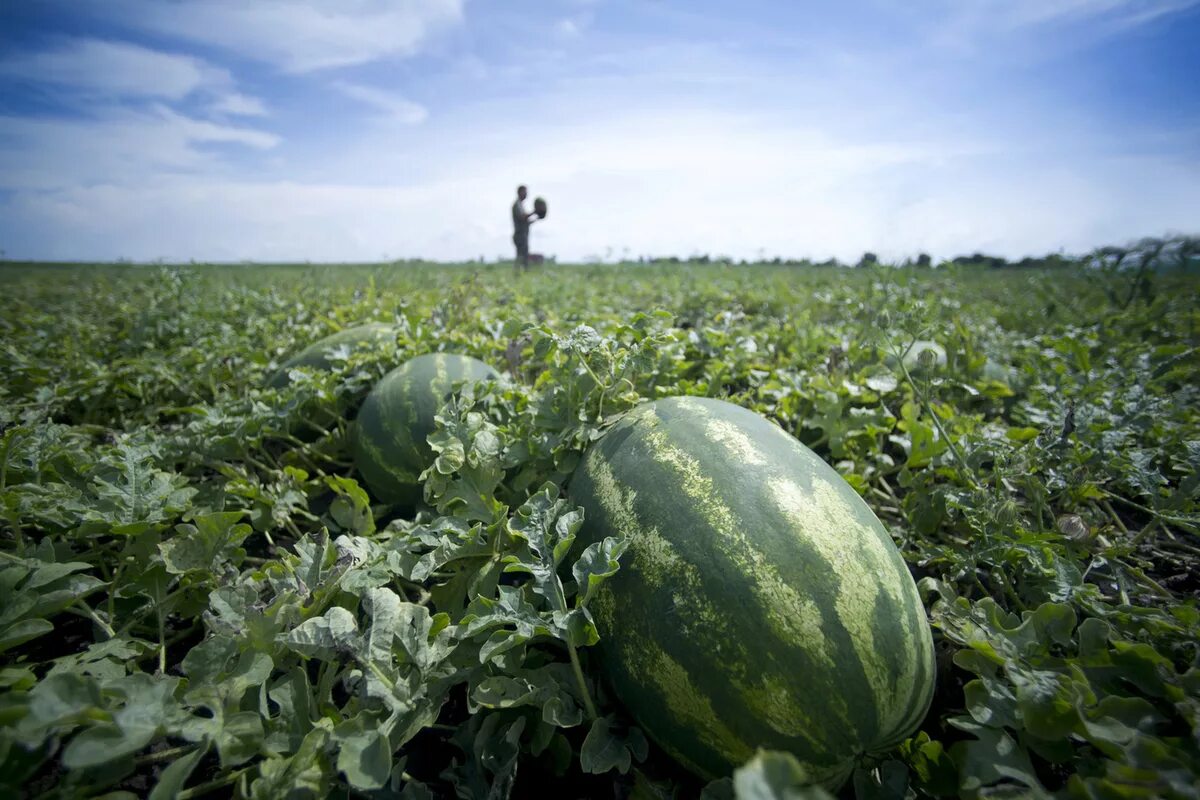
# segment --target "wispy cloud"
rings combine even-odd
[[[260,99],[235,92],[231,92],[220,97],[210,106],[211,110],[219,114],[234,116],[266,116],[268,112],[266,107]]]
[[[594,17],[591,11],[584,11],[570,16],[559,19],[555,24],[554,29],[557,35],[566,38],[574,38],[579,36],[591,25]]]
[[[434,35],[459,23],[463,17],[463,0],[259,0],[182,0],[168,4],[151,0],[122,0],[118,6],[128,24],[175,37],[223,49],[246,59],[264,61],[288,72],[302,73],[320,69],[361,64],[391,56],[410,56],[420,51]]]
[[[73,92],[114,98],[131,97],[160,98],[178,100],[198,90],[225,90],[234,83],[228,70],[215,67],[196,57],[158,51],[130,43],[89,38],[60,39],[52,48],[39,51],[12,52],[0,60],[0,76],[56,86]]]
[[[15,39],[0,57],[0,240],[10,255],[83,258],[374,259],[386,254],[454,259],[507,251],[511,190],[521,181],[556,206],[552,219],[535,231],[534,249],[571,259],[607,252],[831,255],[850,260],[869,249],[885,257],[982,249],[1009,255],[1093,245],[1193,225],[1200,215],[1194,83],[1185,80],[1184,36],[1156,19],[1196,25],[1198,0],[938,0],[901,6],[881,0],[853,9],[798,10],[790,0],[755,0],[744,13],[675,0],[504,0],[281,2],[113,0],[71,29],[95,32],[64,39],[59,29]],[[1141,24],[1138,34],[1094,49],[1078,42],[1122,36]],[[967,43],[962,49],[932,47],[939,35]]]
[[[388,91],[343,81],[336,81],[332,85],[339,91],[349,97],[362,103],[379,112],[389,119],[407,125],[415,125],[424,122],[428,117],[428,110],[421,105]]]
[[[130,186],[72,184],[54,192],[19,193],[0,205],[0,212],[62,257],[109,256],[238,259],[379,259],[385,254],[455,259],[503,255],[508,236],[507,202],[515,183],[524,182],[555,205],[553,220],[534,232],[534,249],[574,259],[593,254],[684,254],[701,251],[751,257],[758,253],[856,258],[866,249],[897,259],[923,250],[947,257],[970,248],[1017,255],[1066,247],[1072,251],[1187,224],[1200,206],[1200,175],[1175,158],[1094,158],[1082,165],[1018,158],[987,143],[938,138],[917,140],[882,133],[853,142],[764,116],[639,110],[582,120],[552,130],[511,122],[496,137],[435,136],[389,161],[381,145],[387,138],[364,139],[341,156],[335,175],[373,175],[373,181],[244,178],[236,174],[164,175]],[[417,179],[405,179],[404,159],[434,165]],[[44,233],[70,226],[73,237],[60,243]],[[1063,197],[1072,197],[1070,214],[1060,213]],[[1134,208],[1125,200],[1131,192],[1141,198]],[[6,248],[20,253],[19,241]]]
[[[181,114],[160,104],[149,109],[110,111],[99,117],[62,119],[56,118],[0,117],[0,129],[7,146],[0,150],[0,174],[4,174],[4,186],[11,191],[60,191],[79,186],[97,184],[139,186],[157,175],[205,172],[219,173],[225,169],[222,155],[207,148],[212,145],[231,145],[262,151],[278,146],[280,136],[251,128],[218,123]]]
[[[0,60],[0,80],[35,85],[68,98],[73,112],[108,114],[124,105],[169,104],[177,106],[187,99],[198,98],[209,111],[219,116],[265,116],[267,112],[263,100],[238,91],[233,76],[228,70],[191,55],[162,51],[123,41],[78,37],[59,39],[46,49],[15,51]]]
[[[555,26],[556,32],[560,35],[568,38],[580,35],[581,29],[580,25],[576,20],[569,18],[563,18],[558,21]]]
[[[1200,6],[1199,0],[941,0],[942,12],[930,17],[934,43],[960,50],[972,50],[1004,37],[1052,32],[1073,25],[1073,36],[1090,38],[1109,36]]]
[[[961,4],[977,15],[986,17],[999,27],[1014,28],[1058,22],[1092,19],[1105,19],[1123,24],[1137,24],[1151,21],[1159,17],[1185,10],[1198,4],[1198,0],[976,0],[972,3]]]

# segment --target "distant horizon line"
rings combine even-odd
[[[1039,255],[1027,255],[1017,258],[976,250],[938,259],[924,251],[900,260],[882,259],[871,251],[864,251],[857,262],[844,261],[835,256],[824,258],[784,256],[741,258],[703,253],[686,256],[668,255],[643,255],[636,258],[607,259],[599,257],[559,261],[556,255],[546,254],[544,263],[562,267],[662,265],[805,266],[828,268],[859,268],[871,264],[889,267],[906,267],[934,268],[942,264],[977,265],[990,267],[1047,265],[1047,262],[1079,262],[1161,243],[1165,246],[1177,245],[1186,249],[1188,262],[1200,258],[1200,234],[1169,233],[1158,237],[1142,237],[1120,245],[1102,245],[1080,253],[1066,253],[1064,248]],[[452,267],[475,266],[512,266],[512,257],[453,259],[449,260],[415,257],[368,260],[312,260],[306,259],[262,260],[247,258],[233,260],[211,259],[134,259],[123,257],[112,259],[67,259],[11,258],[0,255],[0,266],[96,267],[300,267],[439,266]]]

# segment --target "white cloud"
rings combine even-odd
[[[59,40],[46,50],[14,52],[0,60],[0,79],[38,84],[68,96],[76,111],[94,108],[110,109],[131,101],[178,102],[197,96],[205,98],[207,107],[216,114],[234,116],[264,116],[267,110],[260,99],[237,92],[231,72],[193,56],[157,50],[126,42],[88,38],[70,38]]]
[[[855,259],[866,249],[894,259],[925,250],[941,257],[980,249],[1012,256],[1065,248],[1070,252],[1170,229],[1185,229],[1200,217],[1200,169],[1166,157],[1084,157],[1067,164],[1044,158],[1019,160],[984,146],[940,141],[839,141],[816,130],[774,125],[767,119],[703,113],[650,114],[639,112],[543,132],[535,150],[530,130],[512,128],[493,139],[434,136],[396,162],[383,158],[377,141],[364,140],[335,172],[373,174],[370,181],[244,179],[232,174],[174,174],[127,186],[76,182],[55,191],[18,191],[0,206],[0,214],[44,256],[285,260],[374,260],[385,254],[453,259],[504,254],[509,250],[508,204],[519,181],[549,200],[553,213],[533,230],[533,249],[577,259],[591,253],[682,254],[701,252],[751,257],[758,253]],[[417,161],[435,165],[429,174],[412,178],[404,164]],[[15,257],[26,255],[11,237],[4,247]],[[51,235],[69,229],[70,238]]]
[[[1196,0],[977,0],[972,4],[965,4],[972,10],[990,17],[1002,27],[1013,28],[1063,21],[1082,20],[1092,18],[1105,18],[1121,23],[1133,23],[1148,22],[1163,15],[1177,12],[1198,4]]]
[[[230,86],[233,81],[229,73],[194,57],[159,51],[124,42],[85,38],[60,40],[53,48],[38,52],[11,53],[0,61],[0,76],[62,87],[79,92],[112,97],[142,97],[178,100],[200,89],[217,89]]]
[[[580,36],[591,24],[593,20],[593,16],[590,11],[559,19],[555,26],[555,32],[560,36],[566,38],[574,38]]]
[[[164,34],[223,49],[248,59],[265,61],[292,73],[365,63],[389,56],[410,56],[420,51],[434,35],[459,23],[463,16],[463,0],[259,0],[181,0],[169,4],[152,0],[125,0],[122,6],[127,22]]]
[[[957,99],[974,78],[971,61],[953,61],[965,74],[950,76],[920,37],[900,54],[814,45],[792,60],[693,39],[593,37],[558,43],[561,61],[545,52],[556,21],[589,11],[561,4],[546,14],[528,45],[494,34],[517,55],[506,58],[472,29],[461,39],[495,62],[451,51],[424,87],[435,114],[359,69],[354,78],[276,76],[279,96],[270,96],[273,124],[298,126],[287,142],[250,124],[266,109],[228,84],[187,90],[165,82],[142,111],[104,112],[83,120],[0,119],[0,245],[16,257],[304,260],[379,259],[383,254],[456,259],[509,252],[511,194],[521,181],[551,202],[551,217],[534,228],[533,249],[569,259],[628,247],[633,254],[830,255],[853,261],[866,249],[897,259],[924,250],[940,257],[979,249],[1014,256],[1063,248],[1071,251],[1193,225],[1200,216],[1200,168],[1185,156],[1195,137],[1167,143],[1151,140],[1166,131],[1109,123],[1110,114],[1063,95],[1060,107],[1008,96]],[[318,5],[247,4],[182,2],[150,5],[139,2],[155,30],[231,51],[297,72],[399,55],[430,45],[437,22],[399,40],[373,30],[388,13],[424,19],[414,5],[350,3],[323,12]],[[1130,0],[1050,0],[1050,9],[1018,0],[998,17],[1009,33],[1040,30],[1057,35],[1052,23],[1085,14],[1108,21],[1152,13],[1148,5]],[[345,125],[306,125],[333,90],[364,106],[340,103]],[[1000,32],[965,14],[954,18],[977,47]],[[981,53],[1015,53],[1024,37],[1013,35]],[[326,29],[309,19],[312,14],[347,23]],[[999,8],[998,0],[974,0],[973,9]],[[273,34],[269,22],[292,19]]]
[[[266,116],[268,112],[264,104],[260,99],[235,92],[231,92],[220,97],[211,105],[211,109],[218,113],[233,116]]]
[[[382,113],[389,119],[408,125],[420,124],[428,118],[428,110],[423,106],[387,91],[342,81],[338,81],[331,84],[340,92]]]
[[[139,186],[157,175],[181,172],[221,172],[223,159],[204,146],[230,144],[262,151],[275,147],[281,139],[273,134],[240,126],[220,124],[183,115],[160,105],[149,110],[111,112],[102,118],[48,119],[0,117],[0,134],[8,145],[0,151],[0,174],[4,175],[3,186],[10,191],[63,192],[75,187],[102,184]]]
[[[1068,26],[1072,26],[1072,38],[1085,40],[1112,35],[1200,5],[1200,0],[943,0],[944,12],[926,17],[932,23],[932,38],[935,44],[958,50],[971,50],[981,43],[998,37],[1029,34]],[[928,11],[924,6],[916,6],[913,10]]]

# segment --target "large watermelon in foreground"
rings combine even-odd
[[[395,326],[382,323],[369,323],[364,325],[348,328],[321,339],[285,361],[269,380],[267,385],[273,388],[281,388],[289,384],[289,370],[305,366],[316,370],[330,370],[333,364],[332,354],[342,348],[352,351],[365,348],[395,337],[396,331]]]
[[[487,363],[467,356],[439,353],[417,356],[385,375],[370,392],[360,409],[354,428],[352,447],[355,465],[375,498],[387,503],[412,505],[420,498],[419,474],[433,461],[433,453],[426,440],[435,428],[435,415],[455,382],[483,380],[499,376]]]
[[[717,399],[678,397],[651,402],[632,411],[589,450],[571,480],[569,496],[585,509],[583,541],[628,536],[629,545],[618,573],[603,586],[591,605],[600,634],[599,655],[617,695],[642,727],[671,755],[702,778],[725,776],[761,748],[794,752],[814,782],[834,787],[844,782],[859,754],[889,748],[915,730],[927,711],[935,685],[931,632],[914,582],[886,530],[854,490],[814,453],[762,416]]]

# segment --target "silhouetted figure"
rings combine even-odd
[[[527,188],[524,184],[517,188],[517,198],[512,207],[512,214],[514,229],[513,239],[516,249],[516,257],[515,266],[516,270],[528,269],[529,263],[529,229],[532,223],[538,218],[536,212],[526,212],[524,202],[527,196]]]

